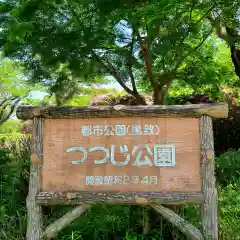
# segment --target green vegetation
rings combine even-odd
[[[0,127],[0,134],[12,133],[21,132],[21,125],[22,125],[20,121],[18,120],[11,119],[3,123]]]
[[[240,67],[236,63],[238,59],[231,59],[232,55],[238,58],[238,41],[237,28],[239,24],[239,1],[199,1],[185,0],[177,1],[169,0],[161,1],[157,0],[127,1],[93,0],[75,0],[69,1],[65,0],[35,1],[5,0],[0,3],[1,22],[0,20],[1,33],[0,46],[5,55],[13,59],[21,59],[30,82],[37,82],[43,84],[54,97],[57,105],[63,105],[70,99],[79,94],[80,89],[85,85],[106,84],[105,76],[110,76],[129,94],[135,97],[142,104],[146,103],[140,96],[144,91],[148,91],[153,96],[154,104],[162,104],[172,84],[176,81],[182,86],[189,86],[197,90],[203,89],[216,95],[220,87],[227,85],[238,88]]]
[[[66,240],[92,239],[101,240],[122,239],[126,240],[139,239],[186,239],[181,233],[167,222],[158,214],[151,210],[137,206],[125,206],[117,205],[111,206],[101,205],[97,205],[71,224],[59,234],[57,239]],[[26,206],[25,202],[28,192],[29,162],[30,158],[29,151],[29,146],[30,139],[26,136],[12,136],[5,139],[8,147],[0,149],[1,191],[0,226],[0,240],[16,240],[25,239],[24,235],[26,230]],[[230,151],[216,159],[216,170],[219,200],[220,231],[221,239],[232,240],[239,240],[240,232],[239,226],[240,222],[240,183],[239,179],[240,165],[240,152],[234,152]],[[187,220],[196,226],[200,228],[200,212],[197,206],[188,205],[174,209]],[[50,207],[44,207],[44,225],[48,224],[62,215],[72,208],[71,206],[52,206]],[[145,235],[143,230],[146,226],[145,211],[148,211],[148,233]]]
[[[29,166],[29,137],[20,135],[22,122],[14,119],[16,107],[20,104],[38,106],[79,106],[88,105],[96,96],[109,93],[117,98],[125,93],[133,96],[139,104],[146,104],[146,100],[142,96],[150,96],[153,100],[153,104],[170,104],[179,103],[183,96],[201,92],[216,101],[224,101],[226,96],[219,88],[230,88],[236,99],[240,86],[240,45],[239,20],[240,0],[204,0],[134,0],[128,1],[94,0],[2,0],[0,3],[0,161],[1,181],[0,192],[1,196],[0,213],[0,240],[16,240],[25,239],[26,221],[26,206],[25,202],[28,190]],[[113,206],[97,205],[59,234],[58,238],[63,240],[78,239],[134,240],[139,239],[185,239],[183,235],[152,210],[136,206]],[[219,209],[221,240],[240,240],[240,153],[231,151],[224,154],[216,159],[216,169],[219,197]],[[199,208],[192,206],[173,209],[196,226],[200,227]],[[68,211],[70,207],[44,207],[45,225]],[[46,94],[42,99],[30,94],[35,90],[41,91]],[[120,90],[108,87],[113,83],[119,84]]]

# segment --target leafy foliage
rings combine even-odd
[[[21,128],[21,122],[19,120],[15,120],[11,119],[13,120],[9,120],[3,123],[0,127],[0,134],[9,133],[20,132]]]
[[[217,170],[216,174],[217,174],[218,179],[219,183],[223,186],[225,186],[229,184],[235,184],[240,185],[240,152],[233,152],[229,151],[231,152],[227,152],[219,157],[216,162]],[[233,165],[234,167],[234,172],[233,169]]]
[[[219,199],[220,217],[221,215],[220,222],[220,235],[222,239],[234,239],[238,240],[240,235],[240,231],[239,227],[240,221],[240,185],[235,185],[229,184],[227,187],[218,189],[220,193],[219,195]]]
[[[173,227],[160,216],[154,212],[138,206],[123,206],[119,205],[113,206],[108,206],[100,204],[93,207],[93,208],[71,224],[59,234],[58,238],[63,240],[68,239],[80,240],[87,239],[121,239],[127,240],[138,239],[142,240],[149,239],[171,239],[180,240],[186,238],[178,230]],[[30,160],[29,137],[11,134],[6,136],[0,135],[0,140],[4,138],[5,146],[0,152],[0,166],[2,179],[0,217],[0,240],[19,240],[25,239],[26,223],[26,206],[25,201],[28,191],[29,164]],[[240,202],[239,195],[240,191],[239,178],[239,152],[227,152],[216,159],[216,168],[219,199],[220,235],[222,239],[231,240],[239,239],[239,226]],[[175,207],[175,211],[197,227],[200,227],[200,210],[198,206],[186,205],[179,209]],[[49,207],[44,207],[44,227],[71,209],[71,206],[53,206]],[[149,231],[148,235],[144,235],[145,220],[144,216],[146,211],[148,211],[149,217],[148,221],[149,227]]]
[[[216,165],[216,172],[218,180],[219,186],[219,206],[221,219],[220,222],[220,234],[223,239],[239,239],[240,233],[239,225],[240,223],[239,218],[240,220],[240,183],[239,179],[240,175],[240,152],[235,152],[229,151],[217,158]]]
[[[0,143],[3,140],[8,148],[0,148],[0,160],[1,182],[1,196],[0,200],[1,204],[0,211],[0,239],[24,239],[24,233],[26,230],[26,213],[25,198],[28,192],[28,183],[29,163],[30,157],[29,153],[30,151],[30,142],[28,137],[22,138],[18,136],[11,137],[5,136],[4,140],[0,134]]]
[[[219,30],[225,30],[230,27],[236,30],[239,25],[239,1],[194,1],[186,0],[174,1],[144,0],[140,1],[80,0],[50,0],[36,1],[5,0],[0,2],[0,45],[5,55],[16,61],[1,58],[0,71],[1,84],[0,89],[1,119],[7,120],[14,110],[16,101],[33,105],[87,105],[96,95],[109,93],[109,89],[99,87],[110,82],[106,75],[111,75],[123,88],[124,92],[134,96],[140,104],[147,104],[140,96],[146,93],[153,95],[155,104],[172,104],[182,100],[184,95],[203,92],[215,100],[221,100],[224,94],[218,90],[222,87],[240,88],[236,65],[233,60],[233,47],[237,47],[237,34],[231,37],[228,33],[220,34]],[[148,209],[136,206],[113,206],[97,205],[78,220],[74,222],[61,232],[57,239],[123,239],[127,240],[144,239],[186,239],[183,235],[158,215]],[[8,121],[0,127],[0,144],[2,148],[0,154],[1,187],[0,228],[0,239],[25,239],[26,221],[26,208],[25,203],[29,173],[29,137],[18,134],[19,127],[11,126],[14,121]],[[216,159],[216,171],[219,194],[221,239],[239,239],[240,200],[239,167],[239,152],[227,152]],[[196,226],[200,228],[199,207],[187,206],[177,210],[179,214]],[[44,207],[44,225],[48,224],[69,210],[69,206],[62,206]],[[26,97],[33,88],[30,82],[43,84],[48,94],[42,101]],[[149,215],[149,233],[145,234],[146,211]],[[111,89],[111,94],[115,96],[123,94]],[[23,67],[18,63],[25,63]]]
[[[4,59],[1,54],[0,59],[0,125],[7,121],[8,119],[12,117],[16,108],[19,103],[25,99],[32,90],[36,89],[40,89],[39,84],[33,85],[28,83],[26,76],[24,74],[24,69],[22,65],[19,61],[13,61],[9,59],[5,58]]]
[[[80,1],[52,0],[50,1],[11,1],[3,2],[0,11],[2,15],[1,23],[2,31],[0,44],[6,55],[23,60],[30,71],[33,80],[40,80],[49,87],[50,91],[55,93],[58,105],[68,101],[79,88],[79,83],[92,84],[99,76],[112,75],[125,91],[138,99],[140,104],[146,104],[139,96],[141,90],[147,90],[153,93],[154,103],[161,104],[174,79],[196,86],[210,85],[216,89],[222,79],[226,79],[226,74],[220,77],[220,72],[224,74],[223,66],[216,61],[215,39],[212,34],[212,26],[204,19],[213,10],[212,3],[193,2],[189,0],[174,1],[170,0],[164,2],[155,0],[147,1],[130,1],[122,3],[107,1]]]
[[[26,90],[25,90],[23,85],[20,80],[19,76],[21,72],[20,70],[19,72],[19,67],[13,62],[9,60],[6,60],[1,57],[0,62],[0,77],[1,81],[0,86],[0,125],[9,119],[13,113],[17,104],[20,102],[22,96],[26,95]]]
[[[78,94],[76,94],[76,96],[65,103],[65,105],[72,106],[89,106],[95,97],[100,96],[98,95],[110,94],[113,96],[117,96],[121,94],[120,92],[115,89],[106,88],[102,88],[100,87],[98,88],[82,88],[80,89]]]

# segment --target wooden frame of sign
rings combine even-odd
[[[149,205],[165,217],[191,239],[218,239],[217,198],[217,192],[215,187],[214,164],[214,149],[212,123],[211,117],[224,118],[228,116],[228,106],[224,104],[209,104],[205,105],[167,106],[117,106],[111,107],[107,106],[95,107],[49,107],[39,108],[23,106],[17,108],[17,117],[24,120],[33,119],[33,129],[32,160],[29,183],[29,194],[27,200],[28,221],[27,226],[27,240],[49,239],[55,237],[57,233],[88,209],[96,202],[101,201],[112,204],[123,203]],[[201,231],[161,204],[184,204],[187,203],[202,204],[202,227]],[[78,204],[78,206],[42,231],[42,217],[41,206],[49,204]],[[119,184],[112,184],[114,180],[110,177],[106,178],[107,185],[101,184],[104,178],[90,178],[85,174],[93,175],[113,172],[114,177],[118,172],[125,171],[126,175],[138,172],[143,178],[145,174],[157,174],[147,181],[154,184],[140,184],[143,179],[135,178],[133,186],[128,182],[123,186]],[[103,134],[99,127],[99,122],[124,126],[115,129],[120,137]],[[120,142],[119,138],[128,142],[120,147],[121,153],[125,152],[124,159],[120,152],[115,153],[118,157],[113,157],[113,152],[103,146]],[[139,146],[145,146],[150,157],[145,157],[132,146],[132,155],[126,155],[126,151],[130,145],[135,143]],[[104,135],[93,137],[85,126],[98,123],[96,133]],[[130,137],[125,134],[126,127],[125,123],[132,126],[136,121],[138,125],[132,131]],[[88,153],[98,150],[104,152],[105,159],[94,153],[86,162]],[[88,146],[96,142],[105,144],[87,150],[81,146]],[[79,135],[81,122],[85,122],[84,137]],[[144,124],[144,132],[134,138],[139,132],[139,126]],[[83,157],[77,160],[75,159],[80,150]],[[134,162],[129,160],[137,152]],[[91,185],[95,179],[97,186]],[[157,140],[157,147],[152,145]],[[149,145],[143,143],[146,139]],[[161,181],[156,180],[158,176]],[[74,172],[76,168],[79,172]],[[76,180],[72,180],[72,175]]]

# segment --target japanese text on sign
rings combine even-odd
[[[105,185],[114,184],[157,184],[158,182],[157,176],[145,176],[141,178],[140,176],[86,176],[86,185],[98,185],[107,184]]]
[[[129,162],[133,162],[132,166],[176,166],[175,157],[175,145],[171,144],[162,145],[158,144],[153,145],[155,146],[151,150],[150,145],[146,144],[142,146],[134,146],[131,153],[128,152],[128,145],[123,145],[119,147],[120,153],[122,153],[125,159],[125,160],[120,162],[115,159],[115,149],[116,149],[115,145],[111,145],[110,149],[103,146],[98,146],[87,149],[83,147],[73,147],[66,150],[68,152],[72,152],[76,151],[84,153],[82,159],[78,160],[73,160],[71,164],[83,164],[87,159],[88,153],[96,151],[102,151],[105,157],[101,159],[95,159],[93,164],[104,164],[110,161],[112,165],[119,166],[125,166],[129,164]],[[143,155],[143,149],[145,149],[148,155]],[[153,158],[153,161],[150,159]]]
[[[105,126],[98,125],[94,126],[88,125],[81,126],[81,130],[82,136],[114,136],[125,136],[129,135],[134,136],[148,135],[149,136],[154,135],[158,135],[160,132],[160,127],[157,125],[145,125],[142,129],[141,125],[128,125],[120,124],[115,126],[111,125],[103,125]]]

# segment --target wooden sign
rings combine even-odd
[[[43,146],[43,161],[41,171],[41,191],[45,192],[60,191],[64,192],[75,191],[110,191],[129,192],[133,191],[146,192],[201,192],[200,167],[200,148],[199,119],[195,118],[190,118],[186,119],[182,118],[131,118],[115,118],[103,119],[99,118],[91,119],[45,119]]]
[[[140,106],[128,107],[124,106],[108,107],[104,106],[100,107],[60,108],[38,108],[24,107],[24,111],[18,108],[18,117],[22,119],[36,119],[35,128],[35,150],[32,158],[33,163],[40,164],[40,188],[36,198],[39,203],[61,202],[66,203],[76,203],[84,201],[96,200],[128,202],[138,202],[143,200],[149,202],[179,203],[186,202],[201,202],[203,198],[203,176],[202,171],[204,167],[203,154],[204,149],[206,157],[213,152],[212,129],[209,133],[210,138],[203,141],[200,116],[205,112],[210,115],[217,116],[228,113],[225,105],[213,105],[211,106],[200,105],[182,106]],[[206,150],[203,144],[210,144]],[[36,156],[41,159],[36,161]]]
[[[86,210],[93,202],[102,201],[109,203],[121,203],[148,204],[165,217],[191,239],[218,239],[217,216],[217,195],[215,186],[213,134],[211,117],[226,117],[228,113],[227,105],[217,104],[210,104],[206,105],[170,106],[151,106],[79,107],[75,108],[65,107],[48,107],[44,108],[20,107],[16,110],[18,118],[26,120],[33,119],[33,133],[32,162],[30,175],[28,203],[28,222],[27,239],[38,240],[42,237],[52,238],[60,230]],[[179,216],[171,210],[158,204],[183,204],[188,202],[202,204],[202,219],[203,235],[197,228],[186,222]],[[51,225],[42,234],[41,219],[41,204],[83,204]]]

